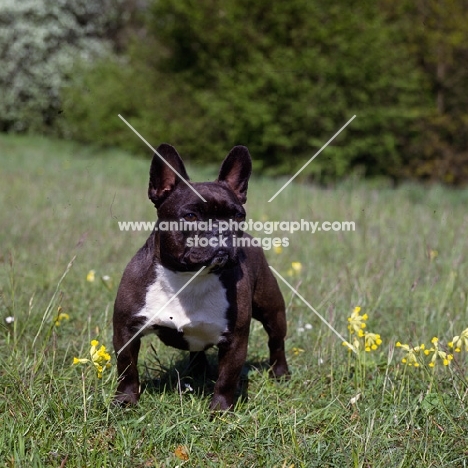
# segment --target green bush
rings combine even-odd
[[[413,139],[407,149],[410,161],[402,169],[402,176],[423,180],[438,181],[454,185],[466,184],[468,180],[468,140],[466,128],[468,121],[468,69],[466,65],[468,58],[468,3],[460,0],[441,2],[437,0],[427,0],[422,3],[409,0],[383,0],[382,5],[390,19],[397,24],[402,38],[429,85],[430,107],[418,122],[418,138]]]
[[[113,58],[97,63],[92,69],[85,65],[77,69],[69,87],[64,88],[62,94],[65,120],[62,124],[62,132],[76,140],[106,146],[119,146],[138,154],[151,154],[151,150],[118,118],[119,113],[134,126],[150,144],[157,146],[162,141],[170,141],[180,148],[190,142],[203,144],[203,130],[199,125],[202,121],[196,113],[197,107],[190,101],[191,89],[187,84],[174,80],[168,75],[160,74],[151,69],[144,62],[130,63],[124,59]],[[187,154],[193,154],[192,149],[184,147],[182,151]]]
[[[304,173],[323,180],[344,176],[361,165],[367,175],[381,174],[396,175],[404,160],[403,149],[414,136],[416,119],[424,111],[426,91],[421,77],[395,27],[386,23],[375,2],[294,0],[289,2],[226,0],[219,5],[208,0],[198,2],[159,0],[154,2],[148,15],[146,36],[139,39],[130,51],[128,63],[103,63],[84,74],[76,89],[68,89],[65,94],[66,114],[71,134],[83,140],[121,145],[131,150],[145,149],[116,116],[121,112],[152,143],[166,141],[181,147],[183,152],[196,160],[206,162],[219,157],[235,144],[249,145],[257,167],[270,174],[289,173],[298,169],[355,113],[358,117]]]
[[[264,0],[253,3],[242,0],[225,1],[221,8],[208,1],[200,2],[160,0],[154,4],[151,22],[154,33],[170,52],[167,59],[161,60],[160,65],[193,85],[195,96],[205,120],[205,136],[221,148],[238,143],[248,144],[261,167],[270,172],[290,172],[300,168],[353,114],[358,115],[349,128],[304,172],[326,179],[347,174],[353,168],[362,164],[367,174],[390,174],[403,163],[402,150],[412,136],[413,126],[425,105],[425,92],[421,77],[396,29],[381,16],[376,2],[295,0],[291,2],[271,2]]]

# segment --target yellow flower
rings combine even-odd
[[[273,249],[276,254],[281,254],[283,249],[282,250],[282,246],[274,246]]]
[[[60,307],[58,307],[58,314],[55,321],[55,326],[60,326],[60,325],[63,320],[67,320],[67,322],[70,318],[70,316],[66,313],[61,312],[62,308]]]
[[[291,268],[287,271],[287,275],[291,277],[293,277],[297,275],[301,272],[302,268],[302,264],[299,262],[292,262],[291,264]]]
[[[83,364],[85,363],[90,362],[90,360],[85,358],[80,358],[74,357],[73,360],[73,365],[79,364]]]
[[[95,280],[95,270],[90,270],[87,275],[86,278],[87,281],[90,282],[94,282]]]
[[[420,352],[425,350],[425,345],[421,344],[420,346],[412,347],[406,344],[401,344],[400,342],[396,342],[396,347],[401,347],[408,353],[403,357],[402,362],[409,366],[419,367],[420,363],[418,357],[418,355]]]
[[[299,348],[295,347],[291,349],[293,350],[292,351],[294,355],[294,356],[298,356],[300,354],[304,352],[304,349]]]
[[[354,337],[352,344],[347,341],[342,342],[342,344],[348,348],[348,351],[353,351],[356,353],[358,352],[361,346],[361,344],[357,337]]]
[[[96,339],[91,342],[91,350],[90,348],[91,359],[96,369],[98,375],[98,379],[102,377],[102,373],[104,369],[110,367],[110,363],[109,362],[111,358],[110,354],[106,352],[106,348],[103,344],[98,351],[97,347],[99,343]]]
[[[349,324],[348,329],[351,334],[356,333],[360,337],[364,336],[362,329],[366,327],[365,321],[368,319],[368,314],[360,315],[361,307],[357,306],[359,307],[355,307],[351,315],[348,319]]]
[[[291,266],[294,272],[299,273],[301,272],[302,268],[302,264],[299,262],[293,262],[292,261]]]
[[[99,342],[96,340],[92,340],[91,343],[90,353],[91,359],[82,358],[82,359],[74,357],[73,364],[82,364],[90,362],[93,364],[96,370],[98,378],[102,378],[102,375],[105,368],[109,368],[111,366],[110,361],[111,357],[109,353],[107,353],[105,345],[103,345],[98,349]]]
[[[453,358],[453,355],[447,353],[443,351],[439,348],[439,341],[437,337],[434,337],[431,341],[434,347],[426,350],[423,352],[427,355],[433,353],[431,360],[429,364],[430,367],[435,367],[437,360],[440,359],[444,366],[448,366]]]
[[[379,334],[369,333],[366,332],[364,337],[365,341],[365,351],[370,352],[371,350],[375,350],[379,347],[378,346],[382,344],[382,342],[381,338]]]
[[[343,340],[342,345],[347,347],[348,349],[348,351],[353,351],[354,349],[352,345],[352,344],[347,341],[344,341]]]
[[[448,344],[449,347],[454,349],[455,352],[461,352],[462,347],[463,348],[467,351],[468,351],[468,328],[466,328],[459,336],[455,336]]]
[[[60,326],[62,320],[69,320],[70,317],[69,316],[67,313],[60,313],[55,321],[55,326]]]

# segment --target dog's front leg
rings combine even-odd
[[[114,348],[117,354],[118,385],[114,401],[121,404],[136,404],[140,395],[140,389],[139,376],[137,367],[138,357],[141,342],[140,337],[134,338],[129,344],[125,346],[132,335],[129,333],[122,333],[117,329],[113,340]]]
[[[213,397],[210,406],[210,411],[226,411],[233,407],[235,394],[239,384],[241,372],[247,356],[248,338],[249,330],[247,326],[246,329],[239,333],[233,333],[230,338],[223,343],[218,345],[218,378],[215,385]]]

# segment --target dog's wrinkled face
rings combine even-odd
[[[233,236],[242,237],[242,231],[229,229],[223,229],[224,221],[234,220],[238,223],[245,220],[245,211],[241,203],[231,191],[217,183],[213,182],[204,184],[194,184],[195,189],[206,199],[205,203],[183,183],[179,185],[172,195],[168,198],[171,202],[164,202],[158,210],[158,227],[161,243],[161,261],[164,266],[180,271],[187,270],[197,270],[202,266],[209,266],[215,269],[226,267],[237,262],[237,249],[233,242]]]
[[[218,179],[214,182],[191,184],[194,188],[206,201],[202,200],[186,183],[155,154],[150,173],[149,197],[156,206],[158,213],[157,227],[159,232],[161,263],[166,267],[176,271],[192,271],[199,270],[201,266],[210,267],[211,272],[237,264],[238,258],[238,250],[234,241],[244,233],[237,227],[245,218],[244,204],[251,170],[251,160],[247,148],[238,146],[231,151],[222,164]],[[157,150],[172,167],[186,180],[188,179],[184,165],[174,148],[168,145],[161,145]]]

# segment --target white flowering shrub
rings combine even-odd
[[[124,0],[0,0],[0,131],[41,131],[52,126],[61,112],[60,90],[65,85],[73,67],[78,61],[90,62],[111,52],[111,36],[122,21],[122,7]]]

